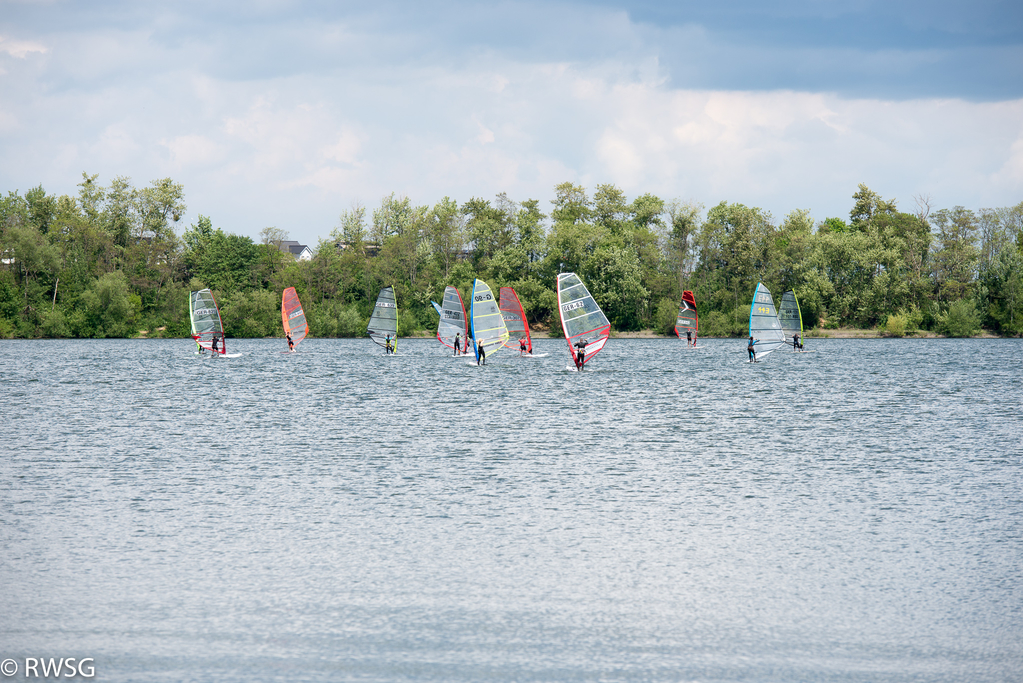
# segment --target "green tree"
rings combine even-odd
[[[953,210],[944,209],[933,214],[930,219],[937,230],[939,245],[933,261],[935,281],[937,285],[939,301],[954,301],[962,298],[975,280],[980,253],[976,246],[977,219],[973,212],[957,205]]]

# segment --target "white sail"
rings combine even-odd
[[[784,336],[789,343],[795,334],[802,340],[803,334],[803,327],[800,308],[796,297],[794,291],[789,290],[784,293],[778,309],[778,315],[782,328]]]
[[[458,335],[460,346],[464,344],[468,336],[467,318],[462,300],[457,288],[449,285],[445,289],[442,306],[434,305],[440,317],[437,333],[437,337],[440,342],[449,348],[453,348],[456,335]]]
[[[610,323],[579,277],[573,273],[559,273],[557,281],[557,293],[561,322],[570,353],[576,366],[580,368],[602,349],[609,336],[610,330]],[[579,354],[581,350],[583,355],[580,363]]]
[[[397,310],[393,287],[388,286],[382,289],[379,294],[367,328],[370,338],[379,345],[386,347],[388,338],[390,339],[392,349],[396,349],[397,325]]]
[[[762,357],[784,346],[786,342],[771,293],[762,283],[758,283],[751,306],[749,322],[749,334],[756,342],[754,348],[758,358]]]
[[[226,353],[223,328],[221,318],[214,298],[209,288],[198,291],[190,292],[189,307],[192,336],[199,346],[208,350],[212,350],[214,337],[218,339],[217,351],[222,354]]]

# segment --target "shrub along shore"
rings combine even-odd
[[[394,286],[399,306],[399,336],[430,335],[438,322],[430,301],[440,299],[447,284],[467,295],[475,278],[516,289],[532,327],[560,337],[553,285],[558,272],[577,272],[621,336],[670,334],[683,289],[694,291],[700,312],[700,337],[740,337],[746,333],[750,300],[758,281],[778,296],[789,288],[797,292],[808,337],[1023,335],[1023,205],[972,210],[959,206],[937,210],[920,197],[910,214],[861,184],[853,194],[848,218],[813,218],[807,210],[794,209],[780,222],[760,208],[722,201],[708,210],[694,201],[665,200],[648,193],[629,200],[616,185],[599,185],[591,191],[568,182],[555,186],[548,214],[538,199],[515,201],[503,193],[490,200],[475,197],[461,203],[446,197],[432,205],[415,205],[406,196],[388,195],[372,210],[357,204],[344,211],[312,250],[312,259],[299,261],[281,247],[289,235],[276,227],[262,227],[258,240],[225,232],[203,214],[185,228],[184,188],[167,177],[140,189],[121,176],[104,186],[84,172],[77,196],[47,194],[42,187],[0,198],[0,338],[188,337],[188,292],[209,287],[217,298],[227,336],[239,338],[281,336],[280,295],[290,285],[298,290],[314,337],[362,337],[377,293],[384,285]]]

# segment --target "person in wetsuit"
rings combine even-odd
[[[215,336],[214,336],[212,340],[212,353],[216,354],[217,352],[218,354],[218,347],[219,337]]]
[[[385,355],[393,353],[392,343],[390,334],[385,337]]]
[[[478,343],[477,350],[477,365],[485,364],[485,351],[484,346],[482,340]]]
[[[526,352],[527,350],[525,339],[520,339],[519,345],[520,347],[520,355]]]
[[[288,342],[289,351],[294,351],[294,343],[290,335],[291,334],[286,334],[287,344]]]
[[[760,340],[756,340],[750,335],[747,349],[749,354],[749,363],[757,362],[756,358],[754,345]]]
[[[585,357],[585,348],[588,342],[584,339],[580,339],[575,345],[578,349],[576,356],[576,362],[578,370],[581,371],[584,369]]]
[[[691,329],[687,329],[687,346],[692,346],[692,331]]]
[[[798,333],[794,333],[793,338],[793,343],[794,351],[801,351],[803,347],[800,342],[800,338]]]
[[[453,354],[456,356],[460,354],[461,346],[460,333],[456,333],[456,336],[454,341]]]

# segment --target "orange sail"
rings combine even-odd
[[[283,326],[286,335],[290,336],[295,345],[302,341],[307,335],[308,327],[305,315],[298,296],[294,287],[289,287],[283,292],[281,309]]]

